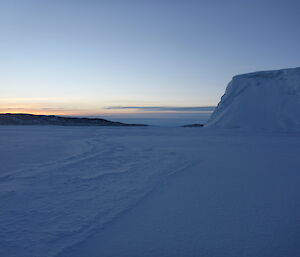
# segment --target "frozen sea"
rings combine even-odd
[[[115,256],[130,257],[152,256],[181,257],[203,256],[232,257],[238,256],[257,257],[290,257],[300,256],[300,133],[286,133],[253,132],[237,130],[193,128],[149,127],[70,127],[48,126],[0,126],[0,256],[11,257],[101,257]]]

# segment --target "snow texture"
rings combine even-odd
[[[0,256],[11,257],[59,257],[158,256],[206,256],[289,257],[300,256],[299,238],[300,224],[299,188],[300,150],[300,134],[249,133],[239,131],[198,128],[167,128],[135,127],[127,128],[32,126],[2,126],[0,130],[0,154],[1,158],[0,175]]]
[[[212,115],[207,125],[209,127],[232,128],[239,128],[257,130],[290,131],[291,132],[300,131],[300,67],[298,68],[277,70],[273,71],[265,71],[257,72],[235,76],[228,85],[226,91],[219,104]]]

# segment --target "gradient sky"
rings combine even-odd
[[[140,108],[106,108],[118,106],[194,107],[199,106],[213,106],[217,104],[227,84],[233,75],[247,72],[300,66],[300,1],[252,0],[227,1],[157,0],[106,0],[0,0],[0,26],[1,32],[0,49],[0,112],[19,112],[92,115],[138,112],[150,113]],[[182,111],[178,109],[169,111],[173,113]],[[159,109],[152,112],[168,111]]]

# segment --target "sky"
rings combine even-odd
[[[124,118],[181,118],[192,117],[195,121],[201,114],[207,115],[208,110],[199,107],[216,106],[224,92],[227,84],[234,75],[261,70],[268,70],[295,67],[300,66],[300,1],[290,0],[281,1],[273,0],[213,0],[207,1],[193,0],[30,0],[0,0],[0,112],[23,112],[41,114],[51,114]]]

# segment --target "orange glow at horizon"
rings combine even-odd
[[[131,114],[136,112],[136,110],[117,110],[107,109],[105,106],[97,104],[96,102],[87,101],[86,99],[58,98],[0,98],[0,113],[24,113],[40,115],[50,115],[73,116],[96,116],[116,114]]]
[[[154,115],[167,114],[174,114],[180,112],[181,114],[188,113],[192,113],[188,110],[183,109],[189,107],[181,106],[175,106],[175,110],[172,110],[172,107],[162,107],[157,103],[148,104],[143,104],[136,102],[135,103],[127,101],[117,101],[118,105],[114,102],[97,101],[88,101],[87,99],[71,98],[0,98],[0,113],[23,113],[39,115],[48,115],[71,116],[88,116],[92,117],[111,116],[137,116],[141,117]],[[211,111],[200,110],[201,114],[202,113]],[[182,108],[180,111],[176,110]],[[102,104],[98,103],[102,102]],[[194,112],[194,114],[198,111]]]
[[[0,113],[10,113],[14,114],[21,113],[31,114],[40,115],[67,115],[64,112],[60,111],[55,111],[39,110],[35,109],[19,108],[10,108],[4,109],[6,108],[1,108]]]
[[[25,106],[21,105],[17,106],[1,106],[0,104],[0,113],[22,113],[40,115],[49,115],[72,116],[94,116],[115,115],[130,114],[134,114],[138,112],[138,110],[130,109],[123,109],[125,110],[119,109],[118,110],[112,109],[106,109],[105,107],[99,108],[66,108],[68,107],[61,108],[49,107],[33,106],[35,105]]]
[[[65,110],[60,110],[48,109],[50,110],[44,109],[40,109],[20,108],[0,108],[0,113],[12,113],[14,114],[19,113],[23,113],[39,115],[50,115],[71,116],[99,116],[103,115],[122,114],[132,114],[137,112],[134,110],[108,110],[104,109],[100,110],[71,110],[63,109]]]

